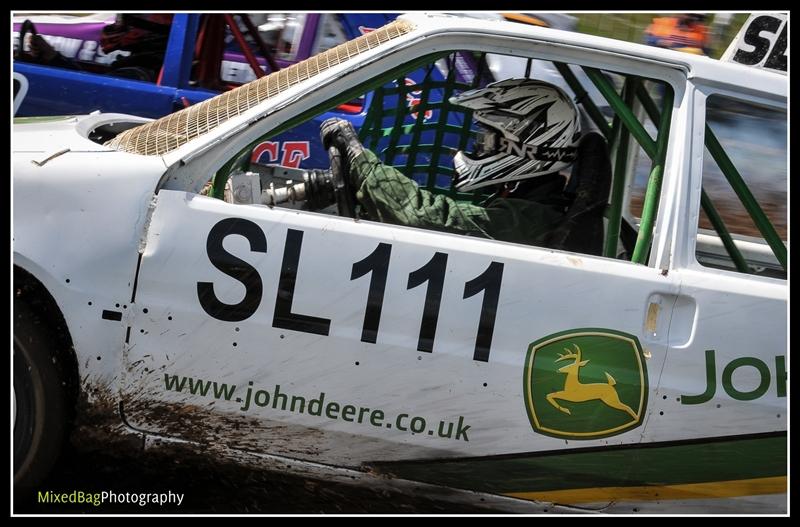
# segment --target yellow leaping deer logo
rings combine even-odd
[[[565,355],[559,354],[559,358],[555,362],[573,359],[575,360],[571,363],[558,369],[559,373],[566,373],[566,377],[563,390],[551,393],[546,396],[547,401],[557,409],[571,416],[569,409],[559,405],[556,400],[575,402],[584,402],[598,399],[608,406],[626,412],[636,420],[637,414],[629,406],[621,402],[615,387],[616,381],[609,373],[605,371],[608,383],[581,383],[579,379],[579,369],[587,364],[589,360],[581,361],[581,349],[574,343],[575,353],[564,347]]]

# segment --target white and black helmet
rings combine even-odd
[[[478,124],[483,126],[475,140],[475,152],[471,154],[459,151],[454,158],[454,167],[457,175],[455,185],[457,190],[470,191],[481,187],[533,177],[558,171],[571,165],[575,158],[576,147],[580,134],[579,114],[576,105],[561,88],[545,82],[529,79],[509,79],[493,83],[484,88],[465,92],[450,99],[451,103],[474,111],[473,117]]]

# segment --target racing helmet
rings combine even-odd
[[[472,153],[460,151],[454,156],[455,188],[460,191],[469,191],[486,186],[530,178],[559,171],[571,165],[575,159],[577,143],[580,135],[579,112],[574,102],[560,87],[541,81],[530,79],[508,79],[490,84],[484,88],[464,92],[449,99],[450,103],[473,111],[473,117],[479,128]]]

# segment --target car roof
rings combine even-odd
[[[300,95],[296,87],[312,77],[320,83],[328,82],[389,50],[426,37],[447,33],[484,34],[499,38],[519,38],[602,52],[652,62],[683,71],[688,78],[734,87],[740,86],[743,76],[747,75],[749,89],[772,96],[786,97],[788,83],[785,76],[732,63],[725,63],[706,57],[569,31],[564,31],[501,20],[478,19],[446,14],[414,13],[404,15],[384,27],[335,47],[321,54],[217,96],[144,125],[123,132],[106,144],[109,148],[144,155],[164,155],[177,150],[196,139],[203,138],[201,147],[228,135],[273,111],[277,105]]]
[[[509,37],[516,36],[593,49],[649,60],[682,69],[687,72],[689,78],[702,79],[735,86],[741,85],[742,75],[748,75],[748,84],[753,84],[762,91],[786,97],[788,85],[785,75],[772,71],[754,68],[731,62],[724,62],[704,56],[587,34],[512,22],[505,20],[478,20],[444,14],[412,14],[403,16],[415,22],[418,31],[428,33],[457,30],[461,28]]]

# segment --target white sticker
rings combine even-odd
[[[788,34],[788,20],[786,14],[771,13],[767,14],[752,14],[720,60],[734,62],[758,68],[768,69],[786,74],[788,54],[787,46]]]
[[[14,72],[13,75],[13,107],[14,114],[15,116],[28,90],[28,82],[26,77],[20,73]]]

